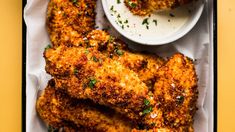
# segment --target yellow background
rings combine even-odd
[[[235,1],[233,0],[218,0],[218,38],[219,36],[218,43],[218,87],[218,112],[219,132],[235,132],[235,98],[235,57],[234,59],[235,51]]]
[[[22,18],[21,14],[22,6],[22,2],[19,0],[1,0],[0,3],[0,67],[0,132],[21,132],[21,71],[22,37],[22,31],[21,24]],[[219,132],[235,132],[235,126],[234,122],[235,116],[235,61],[234,57],[235,53],[235,0],[218,0],[218,87],[218,124],[219,122],[218,129]]]
[[[21,33],[22,17],[21,13],[22,7],[22,0],[0,0],[0,132],[21,132],[21,61],[22,40]]]

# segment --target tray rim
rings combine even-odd
[[[212,72],[211,70],[213,77],[212,77],[213,97],[213,108],[212,106],[213,114],[212,113],[213,122],[212,131],[217,132],[217,113],[218,109],[217,105],[218,101],[217,94],[218,96],[217,90],[218,92],[218,86],[217,82],[218,78],[217,75],[218,67],[217,69],[218,64],[217,41],[217,1],[215,0],[211,0],[213,4],[208,6],[213,6],[212,13],[212,20],[210,18],[210,22],[212,21],[212,25],[210,25],[210,27],[212,31],[212,39],[211,39],[213,44],[212,49],[212,58],[211,63],[213,64],[212,67]],[[26,32],[27,30],[25,22],[23,17],[24,15],[24,8],[27,2],[27,0],[22,0],[22,81],[21,86],[22,84],[21,95],[21,130],[22,132],[26,132],[26,82],[26,61],[27,57],[26,50],[27,52],[26,41]]]

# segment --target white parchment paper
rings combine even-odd
[[[213,1],[209,0],[205,3],[205,7],[202,15],[200,19],[194,28],[186,35],[182,38],[176,41],[171,44],[160,46],[153,46],[147,47],[142,45],[136,44],[124,38],[119,34],[112,28],[110,30],[111,34],[119,37],[129,44],[130,48],[137,50],[143,50],[156,53],[161,56],[164,57],[170,56],[177,52],[180,52],[193,59],[195,59],[196,68],[199,80],[198,85],[199,93],[199,97],[197,105],[199,109],[196,114],[194,124],[195,132],[213,132],[213,40],[213,15],[212,17],[213,5],[212,7]],[[43,56],[43,52],[45,47],[50,43],[45,23],[47,6],[49,0],[27,0],[27,4],[24,10],[24,18],[26,23],[27,29],[27,42],[26,71],[26,132],[47,132],[46,126],[38,116],[35,109],[36,100],[39,94],[46,86],[47,82],[50,78],[50,75],[46,74],[44,67],[45,67],[45,62]],[[100,0],[98,0],[97,5],[97,17],[96,22],[99,28],[103,28],[112,27],[108,21],[104,16],[104,15]]]

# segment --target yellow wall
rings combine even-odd
[[[235,57],[234,59],[235,51],[235,1],[233,0],[219,0],[218,3],[219,12],[218,13],[218,37],[219,35],[218,44],[218,51],[219,55],[218,60],[219,61],[218,68],[218,78],[219,82],[218,87],[219,85],[218,95],[219,99],[218,101],[219,105],[218,110],[219,115],[218,116],[219,128],[219,132],[235,132],[235,99]]]
[[[21,13],[22,5],[20,0],[1,0],[0,3],[0,70],[0,132],[19,132],[21,129],[21,49],[21,29]],[[218,91],[219,95],[218,104],[218,120],[219,124],[218,128],[219,132],[235,132],[234,118],[235,120],[235,60],[234,56],[235,52],[235,0],[218,0],[218,43],[218,82],[219,89]]]
[[[0,0],[0,132],[21,132],[21,39],[22,41],[21,34],[21,0]]]

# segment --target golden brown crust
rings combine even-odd
[[[165,63],[165,62],[166,61],[159,57],[155,54],[150,54],[134,52],[128,49],[127,45],[124,42],[113,37],[107,33],[103,31],[99,30],[94,30],[86,36],[89,46],[94,48],[106,56],[121,63],[123,66],[137,73],[139,78],[143,82],[144,82],[151,90],[155,82],[158,69]]]
[[[49,124],[55,128],[64,128],[65,131],[70,131],[74,130],[79,131],[97,131],[104,132],[108,131],[117,132],[126,132],[131,131],[131,124],[126,121],[126,122],[122,120],[120,115],[118,115],[110,110],[105,108],[106,107],[97,106],[89,101],[83,101],[72,98],[60,90],[56,90],[53,85],[55,84],[54,80],[50,80],[48,87],[44,91],[43,95],[38,98],[37,105],[37,110],[39,114],[44,121]],[[56,119],[56,124],[55,122]]]
[[[148,15],[154,11],[159,10],[168,10],[179,6],[184,5],[192,1],[193,0],[124,0],[125,4],[128,8],[133,14],[143,16]]]
[[[93,30],[95,22],[95,12],[96,0],[51,0],[48,6],[47,17],[47,27],[53,47],[45,50],[44,55],[46,62],[46,71],[55,78],[51,81],[41,97],[37,100],[37,111],[44,121],[55,128],[59,128],[63,127],[64,131],[89,131],[130,131],[133,126],[119,118],[124,118],[114,112],[109,112],[114,110],[120,114],[124,115],[131,119],[132,123],[140,125],[138,129],[133,129],[132,132],[163,132],[183,132],[187,131],[192,132],[193,116],[196,110],[197,90],[197,80],[195,70],[192,61],[180,54],[176,54],[167,62],[155,55],[137,53],[129,50],[124,42],[114,38],[104,31],[98,30]],[[177,5],[185,4],[189,0],[163,0],[159,1],[151,0],[144,0],[137,4],[137,8],[133,10],[143,15],[152,10],[171,8]],[[97,107],[93,104],[96,103],[110,107],[111,109],[105,111]],[[88,99],[94,101],[88,103],[83,100]],[[145,6],[142,2],[146,1]]]
[[[156,100],[159,104],[159,108],[161,108],[163,112],[164,124],[173,128],[176,128],[182,126],[189,126],[193,124],[193,117],[196,111],[196,102],[198,97],[197,82],[197,77],[194,66],[192,60],[191,60],[183,55],[178,53],[178,54],[173,55],[166,64],[162,67],[160,69],[158,73],[159,78],[158,78],[156,83],[155,84],[154,92],[154,96]]]
[[[96,0],[73,0],[75,1],[69,0],[50,0],[48,6],[46,24],[47,22],[47,29],[53,46],[66,45],[79,45],[79,43],[84,40],[82,39],[83,35],[89,32],[94,29],[95,23],[95,12]]]
[[[117,61],[107,57],[92,49],[93,48],[72,47],[68,48],[63,46],[61,46],[55,49],[49,49],[45,51],[45,58],[47,63],[46,67],[46,71],[50,74],[56,77],[56,88],[62,88],[66,90],[71,96],[78,98],[86,99],[90,99],[100,104],[112,107],[119,112],[126,114],[129,118],[134,119],[140,119],[139,112],[143,111],[144,106],[144,100],[146,99],[150,100],[148,94],[148,89],[146,85],[139,79],[137,74],[133,71],[126,68]],[[85,53],[85,50],[89,50],[89,53]]]

